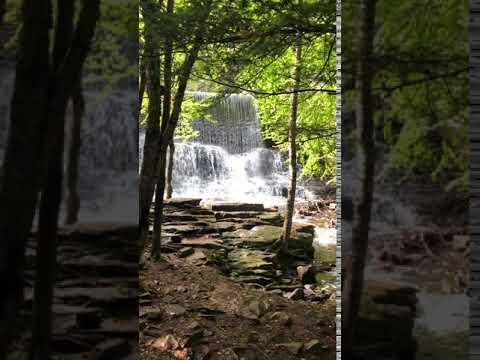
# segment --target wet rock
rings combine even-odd
[[[178,256],[181,258],[183,258],[193,254],[196,251],[191,247],[184,247],[178,251]]]
[[[304,284],[312,284],[316,282],[314,268],[310,265],[306,265],[308,266],[298,266],[297,268],[297,272],[299,280]]]

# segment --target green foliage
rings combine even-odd
[[[433,0],[421,5],[407,1],[377,0],[376,35],[374,46],[375,59],[373,88],[377,103],[375,114],[375,123],[378,133],[383,135],[382,141],[390,146],[390,155],[386,170],[399,172],[408,177],[430,176],[433,182],[449,183],[453,179],[464,179],[454,183],[466,185],[468,166],[468,111],[468,25],[469,19],[468,0]],[[358,10],[356,3],[348,2],[342,8],[342,77],[343,93],[342,112],[350,115],[354,113],[355,92],[353,88],[354,72],[357,54],[358,25],[355,21]],[[353,115],[346,118],[353,120]]]
[[[200,102],[187,97],[183,103],[179,126],[175,135],[187,141],[196,135],[190,126],[193,120],[200,118],[213,121],[209,109],[225,94],[234,92],[247,91],[256,97],[259,108],[263,135],[264,139],[272,141],[282,151],[288,146],[288,125],[292,84],[293,48],[297,31],[301,33],[303,40],[302,75],[298,125],[298,157],[305,176],[313,176],[327,180],[334,178],[335,172],[335,96],[317,90],[335,90],[335,2],[331,0],[304,0],[302,6],[298,7],[298,2],[285,0],[225,1],[214,0],[212,13],[208,21],[204,43],[189,82],[189,91],[219,92],[219,97],[212,97]],[[164,8],[158,10],[155,16],[161,56],[163,40],[168,37],[174,39],[174,76],[178,70],[190,45],[199,18],[198,14],[204,7],[204,2],[200,0],[176,1],[175,14],[167,15]],[[140,13],[140,44],[143,44],[143,19]],[[146,111],[148,99],[142,101],[142,114]]]

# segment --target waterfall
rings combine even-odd
[[[79,169],[79,191],[82,202],[83,216],[81,211],[80,218],[89,221],[108,218],[113,221],[123,220],[130,221],[138,217],[138,115],[138,93],[130,89],[119,89],[118,91],[106,94],[97,89],[86,86],[84,91],[85,103],[86,107],[81,130],[81,142]],[[0,163],[2,163],[8,135],[10,103],[14,85],[14,67],[10,65],[9,69],[0,71]],[[72,118],[71,104],[66,115],[66,145],[70,143],[70,135],[69,131]],[[119,214],[114,212],[120,207],[124,208]],[[118,202],[124,204],[119,207]]]
[[[187,143],[176,140],[173,175],[173,196],[184,197],[197,197],[206,200],[219,200],[263,203],[268,206],[285,204],[288,186],[288,173],[283,164],[279,152],[263,147],[258,110],[254,97],[244,94],[232,94],[216,97],[214,93],[191,92],[187,94],[199,101],[210,97],[216,102],[209,110],[214,121],[195,120],[192,126],[198,132],[198,136]],[[142,162],[145,133],[141,129],[139,141],[140,164]],[[297,197],[305,198],[305,190],[298,185]]]
[[[202,92],[190,92],[186,95],[192,96],[195,100],[200,101],[210,98],[214,103],[213,107],[208,109],[215,122],[210,122],[200,119],[193,122],[192,128],[198,131],[199,135],[193,140],[203,144],[216,145],[221,147],[232,154],[244,153],[263,146],[262,143],[258,110],[254,97],[248,94],[229,94],[222,96],[214,93]]]

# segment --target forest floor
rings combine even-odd
[[[238,359],[259,360],[322,359],[329,360],[335,358],[335,302],[334,298],[320,305],[306,302],[290,300],[278,294],[270,294],[258,289],[240,284],[228,278],[217,269],[208,265],[199,266],[187,264],[185,260],[175,255],[167,255],[159,262],[148,262],[140,277],[141,286],[140,303],[140,344],[141,360],[178,359],[199,359],[231,360]]]
[[[164,254],[158,262],[148,260],[140,273],[139,325],[140,331],[140,351],[142,360],[192,359],[231,360],[265,360],[322,359],[329,360],[335,358],[335,293],[331,283],[303,285],[304,281],[299,281],[295,270],[299,265],[306,269],[313,260],[301,259],[289,260],[287,267],[282,259],[273,260],[267,250],[261,250],[265,241],[275,237],[278,225],[264,224],[281,222],[276,211],[259,212],[254,216],[248,212],[232,211],[210,212],[194,206],[190,208],[167,209],[165,227],[171,234],[172,241],[164,244]],[[312,245],[313,232],[309,235],[303,232],[312,230],[310,226],[300,224],[296,229],[299,243]],[[333,268],[320,263],[314,266],[321,272],[330,272]],[[216,228],[224,231],[219,235],[215,233],[205,234]],[[251,236],[260,232],[263,240]],[[188,233],[193,230],[203,232],[201,235]],[[236,270],[232,272],[225,271],[229,265]],[[195,219],[189,218],[193,212]],[[327,213],[331,216],[333,208]],[[313,216],[314,208],[309,215]]]

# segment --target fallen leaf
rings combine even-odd
[[[155,339],[153,339],[147,343],[147,345],[153,347],[162,351],[169,351],[178,349],[179,345],[178,341],[171,335],[166,336]]]

